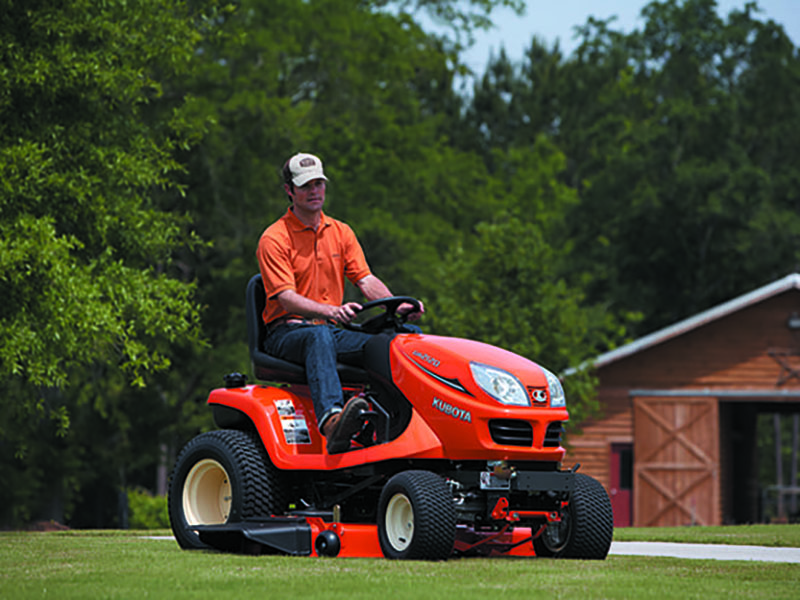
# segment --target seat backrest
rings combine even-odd
[[[257,380],[296,383],[306,383],[305,369],[299,365],[273,357],[264,351],[264,342],[267,334],[266,327],[263,321],[263,313],[266,302],[266,293],[263,283],[261,273],[252,276],[248,283],[246,291],[246,316],[248,339],[248,344],[253,373]]]
[[[261,273],[252,276],[248,283],[246,291],[246,317],[249,351],[254,376],[259,380],[268,381],[294,383],[307,383],[304,366],[271,356],[264,351],[264,344],[267,333],[266,327],[263,321],[263,313],[266,303],[266,293],[263,283]],[[363,369],[339,363],[336,368],[343,383],[360,383],[367,381],[367,373]]]
[[[255,350],[262,349],[266,335],[266,329],[263,320],[263,313],[266,303],[266,293],[263,285],[261,273],[255,275],[249,280],[246,291],[246,314],[248,341],[249,350],[251,358]]]

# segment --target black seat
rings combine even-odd
[[[246,313],[249,351],[254,375],[258,380],[267,381],[303,384],[307,383],[304,366],[271,356],[264,351],[264,342],[267,334],[262,315],[266,302],[266,294],[262,280],[261,274],[256,274],[249,281],[246,292]],[[342,383],[359,384],[367,382],[368,376],[365,370],[354,366],[338,363],[337,370]]]

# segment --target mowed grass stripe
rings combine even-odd
[[[242,556],[205,552],[182,552],[174,541],[148,539],[152,532],[70,532],[50,533],[0,533],[0,598],[233,598],[302,598],[306,600],[338,598],[459,598],[527,598],[546,593],[548,598],[720,598],[729,596],[755,598],[796,598],[800,579],[800,565],[754,562],[613,556],[604,561],[584,561],[533,559],[457,559],[441,562],[392,561],[379,559],[324,559],[275,556]],[[749,531],[740,539],[730,541],[730,533],[720,534],[730,543],[742,544],[757,537],[759,545],[765,545],[762,531]],[[687,539],[697,528],[685,528],[684,542],[707,543],[701,539]],[[793,536],[792,529],[799,526],[789,526],[780,537]],[[630,530],[620,530],[625,538],[639,535]],[[700,536],[710,536],[713,532],[699,531]]]

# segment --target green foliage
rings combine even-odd
[[[800,84],[800,58],[779,26],[754,19],[749,8],[731,13],[726,23],[717,16],[713,0],[693,0],[680,3],[674,1],[650,4],[644,9],[645,29],[626,36],[612,35],[601,26],[593,41],[585,41],[570,69],[577,78],[595,77],[581,95],[592,103],[563,133],[564,146],[575,160],[575,178],[585,182],[581,210],[574,215],[574,238],[581,255],[599,265],[594,293],[613,298],[616,307],[647,312],[643,325],[653,330],[775,279],[797,268],[800,221],[797,209],[798,187],[794,169],[800,150],[795,138],[778,133],[794,130],[800,117],[793,99]]]
[[[0,313],[1,379],[19,378],[33,386],[65,386],[68,369],[100,360],[116,360],[139,385],[145,372],[165,368],[170,362],[158,343],[197,338],[198,309],[191,301],[193,286],[167,276],[171,250],[192,243],[185,216],[159,211],[154,201],[155,191],[182,194],[172,175],[182,169],[173,156],[176,148],[186,143],[185,130],[192,129],[176,107],[169,120],[154,127],[144,119],[145,106],[157,101],[163,90],[156,76],[173,77],[187,66],[199,36],[180,4],[154,0],[136,10],[126,10],[124,2],[73,2],[28,6],[13,2],[5,11],[0,37],[3,58],[0,112],[3,116],[0,128],[0,233],[0,278],[6,300]]]
[[[795,168],[800,150],[796,137],[785,134],[797,128],[800,115],[795,101],[800,83],[800,56],[779,25],[756,19],[754,4],[720,18],[714,0],[670,0],[650,3],[643,9],[644,29],[623,35],[607,22],[590,19],[580,30],[582,44],[564,61],[557,47],[549,50],[534,38],[522,64],[513,66],[503,54],[492,62],[477,86],[466,116],[470,129],[458,139],[460,144],[478,150],[491,162],[491,148],[529,148],[536,134],[547,133],[567,158],[564,180],[578,192],[580,200],[565,214],[572,251],[569,271],[580,276],[589,304],[602,304],[621,315],[644,315],[635,332],[646,333],[794,271],[799,260],[800,220],[797,203],[800,193]]]
[[[3,2],[0,26],[0,283],[4,300],[0,309],[0,379],[6,392],[1,399],[0,442],[3,480],[19,483],[3,489],[3,522],[37,518],[43,510],[61,519],[74,503],[86,478],[83,462],[91,456],[74,436],[74,429],[95,410],[101,418],[119,422],[129,409],[123,402],[125,382],[142,387],[150,374],[168,369],[176,346],[202,344],[194,284],[175,270],[174,251],[199,244],[180,200],[186,190],[177,177],[184,171],[177,154],[196,142],[206,125],[187,111],[182,94],[175,95],[170,86],[189,70],[199,40],[201,12],[190,12],[185,4],[164,0],[148,0],[133,7],[121,0],[100,2],[72,0],[65,2]],[[94,386],[90,403],[79,392],[83,385]],[[111,475],[116,478],[120,463],[111,456]],[[103,370],[107,378],[94,378]],[[168,202],[173,210],[161,209]]]
[[[167,502],[167,496],[155,496],[142,488],[128,490],[127,495],[129,511],[129,528],[134,529],[150,530],[157,529],[165,529],[170,527]]]
[[[473,41],[472,35],[475,29],[487,29],[492,26],[491,14],[493,10],[499,7],[509,8],[519,15],[524,15],[525,5],[524,0],[371,0],[367,4],[377,7],[387,7],[391,10],[401,13],[418,13],[425,11],[437,24],[451,29],[453,34],[459,41],[465,38],[464,43],[469,44]],[[459,43],[458,50],[463,49]]]
[[[328,211],[333,216],[347,220],[359,234],[374,271],[394,289],[425,295],[432,278],[415,265],[444,253],[458,226],[446,214],[454,214],[465,223],[474,222],[473,207],[480,208],[480,192],[471,188],[481,177],[481,162],[449,148],[445,135],[447,115],[458,111],[448,53],[405,14],[394,15],[355,4],[328,0],[307,3],[248,0],[224,22],[228,34],[206,45],[189,88],[203,102],[194,105],[216,123],[203,143],[188,155],[189,177],[194,183],[188,199],[199,235],[215,241],[214,248],[184,259],[188,271],[197,279],[200,298],[208,307],[203,328],[214,348],[204,357],[213,367],[214,384],[219,373],[247,366],[244,339],[242,295],[247,279],[258,269],[253,250],[262,231],[286,210],[287,204],[279,169],[288,156],[299,150],[316,152],[323,158],[329,178]],[[208,389],[212,379],[197,380],[198,389]],[[310,21],[326,22],[326,27],[307,27]]]
[[[474,225],[474,235],[453,246],[436,271],[437,287],[432,304],[430,321],[433,329],[443,334],[479,340],[502,347],[529,358],[558,373],[589,360],[612,332],[614,321],[610,314],[598,319],[595,312],[585,307],[582,292],[569,284],[562,267],[568,260],[568,241],[564,235],[563,213],[577,201],[576,194],[557,179],[564,166],[563,156],[542,137],[528,153],[516,150],[504,154],[496,151],[493,160],[499,171],[489,191],[498,207],[492,217]],[[587,371],[578,371],[566,381],[571,418],[577,425],[596,410],[593,376]],[[537,160],[529,160],[532,152]]]

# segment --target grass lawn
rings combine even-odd
[[[708,527],[687,527],[639,528],[617,528],[614,532],[614,541],[650,541],[711,544],[754,545],[772,547],[793,547],[800,548],[800,525],[747,525]]]
[[[327,559],[280,557],[256,557],[181,551],[173,540],[147,539],[153,532],[74,531],[47,533],[0,532],[0,598],[20,599],[50,597],[65,598],[302,598],[306,600],[338,598],[455,598],[459,600],[497,598],[578,598],[718,598],[725,597],[770,598],[797,598],[800,587],[800,565],[770,563],[613,556],[604,561],[580,561],[533,559],[456,559],[444,562],[400,562],[377,559]],[[783,545],[780,540],[798,540],[800,526],[758,526],[725,528],[680,528],[663,535],[663,530],[618,530],[617,540],[653,540]]]

